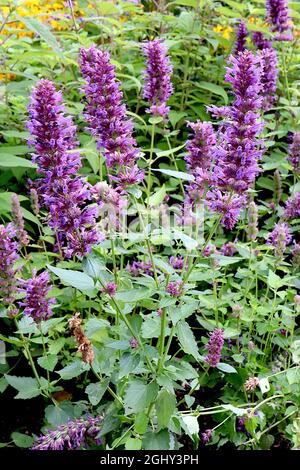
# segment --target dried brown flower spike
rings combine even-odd
[[[82,356],[82,360],[87,363],[91,364],[94,359],[94,353],[92,347],[91,342],[86,336],[81,326],[82,321],[79,317],[80,313],[76,313],[68,322],[71,333],[75,338],[78,346],[78,352],[80,352]]]

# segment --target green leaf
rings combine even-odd
[[[80,360],[77,360],[58,371],[57,372],[61,377],[64,380],[69,380],[80,375],[84,372],[90,369],[90,365]]]
[[[121,358],[120,363],[120,370],[118,376],[119,379],[126,376],[135,371],[135,370],[138,366],[140,362],[140,358],[139,355],[134,355],[130,353],[124,353]],[[127,349],[128,347],[128,342],[127,344]]]
[[[135,420],[134,427],[134,431],[138,434],[145,434],[147,430],[149,419],[149,418],[145,413],[141,412],[136,415]]]
[[[142,337],[145,338],[158,338],[160,331],[161,319],[156,313],[155,316],[147,316],[144,321],[142,325]]]
[[[126,441],[125,445],[125,449],[128,450],[140,450],[142,447],[142,440],[135,438],[130,438]]]
[[[15,156],[13,155],[0,155],[0,167],[17,168],[17,167],[24,168],[37,168],[37,165],[33,164],[31,161],[24,158]]]
[[[205,90],[209,91],[214,94],[221,96],[224,100],[226,106],[228,102],[228,96],[225,90],[220,86],[209,82],[202,81],[194,83],[196,84],[194,85]]]
[[[47,356],[43,356],[38,358],[37,361],[40,366],[45,369],[52,372],[54,369],[58,361],[58,357],[55,355],[49,355]]]
[[[196,0],[175,0],[173,3],[177,5],[187,6],[191,6],[192,7],[197,8],[198,4],[198,1]]]
[[[176,399],[175,395],[164,389],[158,394],[157,400],[155,405],[156,409],[158,425],[158,430],[169,427],[169,422],[176,407]]]
[[[13,441],[17,447],[26,448],[32,447],[34,443],[34,439],[30,436],[17,432],[13,432],[11,435],[11,437]]]
[[[145,384],[145,383],[138,379],[132,379],[129,383],[126,391],[124,400],[126,413],[126,415],[143,411],[153,402],[156,396],[158,391],[158,387],[156,383]]]
[[[156,171],[161,173],[175,178],[178,179],[190,181],[194,181],[194,177],[193,176],[189,174],[184,172],[167,169],[152,169],[152,171]]]
[[[237,373],[236,369],[230,365],[225,363],[220,362],[216,367],[221,371],[227,373]]]
[[[128,303],[134,303],[140,300],[142,300],[148,297],[150,292],[149,289],[143,288],[139,288],[141,289],[132,289],[124,291],[118,292],[116,293],[115,298],[117,300],[122,301]]]
[[[276,274],[273,271],[269,270],[268,277],[268,284],[272,289],[276,290],[279,288],[283,285],[282,282],[283,282],[281,278]]]
[[[63,57],[63,55],[59,45],[55,37],[51,32],[49,28],[43,23],[34,18],[26,16],[18,16],[19,20],[25,24],[29,30],[30,30],[36,34],[44,40],[56,53],[62,57]]]
[[[143,442],[143,448],[146,450],[170,450],[170,435],[168,431],[166,430],[161,430],[161,431],[157,433],[149,432],[144,435]]]
[[[197,417],[188,415],[184,416],[181,416],[180,421],[182,427],[185,432],[194,440],[194,436],[198,436],[199,432],[199,426]]]
[[[38,396],[41,392],[38,383],[35,378],[25,377],[19,377],[15,376],[5,375],[8,384],[20,392],[14,397],[20,399],[29,399]]]
[[[164,150],[156,151],[157,156],[161,158],[162,157],[166,157],[171,155],[182,149],[187,145],[185,143],[181,145],[174,148],[172,148],[168,150]]]
[[[158,205],[162,203],[166,195],[166,191],[165,186],[164,184],[160,189],[150,196],[149,201],[149,206],[151,206],[153,207]]]
[[[47,264],[47,268],[60,278],[62,282],[75,288],[79,290],[84,293],[92,294],[95,290],[95,286],[92,278],[86,274],[80,271],[70,270],[59,268],[54,267]]]
[[[185,353],[190,354],[197,360],[200,360],[200,355],[199,353],[197,344],[193,333],[190,327],[186,321],[182,320],[177,323],[177,334],[181,347]]]
[[[98,404],[101,400],[105,392],[106,391],[110,381],[111,380],[107,378],[101,382],[96,383],[92,383],[87,386],[85,390],[85,393],[87,393],[90,403],[94,406]]]

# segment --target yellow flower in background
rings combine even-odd
[[[213,31],[221,34],[224,39],[230,40],[231,38],[232,32],[233,34],[234,29],[231,27],[230,26],[224,27],[220,25],[216,25],[213,29]]]

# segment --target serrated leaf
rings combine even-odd
[[[225,90],[220,86],[209,82],[201,81],[200,82],[196,82],[195,85],[198,87],[211,92],[212,93],[221,96],[224,100],[226,106],[228,102],[228,96]]]
[[[195,416],[185,415],[187,416],[181,416],[180,420],[181,424],[182,427],[187,434],[194,440],[194,436],[198,436],[199,432],[199,425],[197,417]]]
[[[164,199],[166,195],[166,191],[165,186],[164,184],[160,189],[150,196],[148,203],[149,205],[153,207],[158,205],[161,204]]]
[[[105,379],[101,382],[96,383],[92,383],[87,386],[85,390],[85,393],[87,393],[90,403],[94,406],[98,404],[101,400],[109,384],[110,380],[108,378],[106,379]]]
[[[141,412],[136,415],[135,420],[134,427],[134,431],[138,434],[145,434],[147,430],[149,419],[149,418],[145,413]]]
[[[43,356],[38,358],[37,361],[40,366],[45,369],[52,372],[54,369],[58,361],[58,357],[55,355],[49,355],[47,356]]]
[[[146,433],[143,438],[143,449],[148,450],[169,450],[170,448],[170,433],[166,430],[161,430],[161,431],[157,433],[151,432]]]
[[[35,378],[27,377],[21,377],[15,376],[5,375],[5,378],[9,385],[16,389],[19,393],[14,397],[20,399],[29,399],[38,396],[41,392],[38,383]]]
[[[188,323],[183,320],[182,320],[177,323],[177,334],[181,347],[185,353],[190,354],[197,360],[200,360],[200,355],[198,349],[198,348],[194,335]]]
[[[79,290],[84,293],[92,293],[95,289],[94,281],[91,277],[84,273],[80,271],[70,270],[59,268],[54,267],[47,264],[48,269],[61,279],[62,282],[75,288]]]
[[[73,378],[77,377],[83,373],[84,372],[90,369],[90,365],[79,360],[77,360],[58,371],[57,372],[61,377],[64,380],[69,380]]]
[[[167,428],[171,417],[176,407],[176,399],[175,395],[164,389],[158,394],[157,400],[155,406],[157,415],[158,427],[159,430],[165,428]]]
[[[124,401],[126,414],[138,413],[136,412],[144,411],[154,400],[156,396],[158,391],[158,387],[156,383],[145,384],[145,383],[138,379],[132,379],[129,383],[126,391]]]

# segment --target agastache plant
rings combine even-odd
[[[16,289],[16,275],[19,270],[16,266],[16,263],[19,258],[18,250],[20,246],[16,240],[16,235],[17,235],[15,227],[11,223],[6,226],[0,224],[0,297],[5,305],[9,305],[13,303],[15,299]]]
[[[133,122],[126,115],[126,107],[123,103],[123,94],[120,88],[120,83],[117,81],[115,73],[115,66],[111,64],[109,53],[98,49],[93,46],[88,49],[81,49],[79,62],[82,74],[86,83],[83,89],[85,96],[86,103],[84,117],[89,125],[88,130],[95,138],[97,142],[98,150],[103,152],[110,175],[111,179],[117,182],[120,188],[124,188],[129,185],[142,181],[143,177],[143,172],[138,168],[136,163],[139,156],[139,150],[133,135]]]
[[[221,352],[223,347],[224,341],[224,331],[220,328],[216,328],[210,335],[209,341],[208,342],[205,346],[206,351],[207,349],[207,354],[204,359],[207,364],[211,367],[215,367],[219,364],[221,357]]]
[[[246,47],[246,43],[248,35],[246,24],[244,20],[241,20],[239,24],[238,25],[236,32],[236,38],[235,45],[233,53],[236,54],[245,51]]]
[[[263,124],[260,118],[260,111],[262,104],[261,89],[261,71],[259,58],[254,56],[251,52],[246,50],[236,57],[232,56],[229,59],[229,66],[226,73],[226,82],[231,83],[233,88],[234,100],[230,107],[218,108],[212,105],[208,109],[216,116],[222,115],[227,119],[222,124],[218,134],[218,142],[215,149],[215,163],[212,176],[213,187],[207,194],[207,205],[212,211],[220,213],[222,217],[221,223],[228,229],[233,228],[237,221],[241,209],[245,206],[247,190],[251,188],[259,171],[258,162],[263,153],[261,141],[258,137],[263,128]]]
[[[34,270],[31,278],[25,280],[19,279],[19,286],[18,291],[25,295],[25,299],[19,302],[20,307],[24,307],[23,314],[29,316],[38,324],[41,320],[47,320],[52,314],[52,305],[56,303],[55,298],[48,298],[48,294],[51,289],[49,273],[45,271],[39,274]]]
[[[277,53],[273,47],[265,48],[259,52],[258,56],[260,60],[261,68],[261,84],[262,86],[261,95],[263,98],[262,107],[266,112],[273,106],[276,100],[276,95],[278,72],[278,60]]]
[[[71,118],[66,116],[61,94],[57,92],[52,82],[42,79],[33,90],[29,107],[30,119],[27,126],[31,134],[30,144],[36,149],[32,157],[33,162],[37,164],[40,178],[34,182],[40,200],[49,211],[49,224],[56,236],[57,248],[61,255],[68,258],[76,255],[83,256],[91,250],[91,246],[102,239],[95,226],[96,206],[88,205],[91,198],[89,187],[77,173],[81,165],[80,155],[76,148],[77,144],[76,137],[76,129]]]
[[[293,140],[291,144],[289,146],[289,152],[288,159],[292,166],[294,171],[297,173],[300,173],[300,132],[295,132],[293,135]]]
[[[216,138],[211,122],[204,122],[198,121],[194,123],[188,122],[187,124],[193,131],[193,135],[186,143],[186,148],[188,152],[185,158],[187,168],[194,177],[194,181],[189,184],[186,189],[186,198],[189,204],[199,199],[202,195],[205,189],[210,180],[210,173],[214,156],[214,147],[216,143]]]
[[[267,12],[267,18],[273,32],[277,33],[275,37],[276,40],[287,41],[293,40],[292,24],[289,15],[288,4],[288,0],[266,0]]]
[[[149,102],[150,107],[146,110],[154,116],[157,115],[166,118],[170,110],[169,106],[167,106],[167,102],[173,91],[173,87],[171,81],[171,77],[173,69],[170,63],[170,60],[167,54],[167,49],[164,43],[158,39],[152,40],[143,45],[143,50],[147,67],[144,73],[145,84],[143,93],[143,97]]]
[[[71,420],[64,424],[60,424],[57,428],[48,430],[46,434],[36,438],[36,443],[32,448],[32,450],[76,450],[88,448],[91,444],[98,445],[102,442],[97,437],[101,428],[100,428],[103,418],[99,416],[95,418],[88,416]]]

